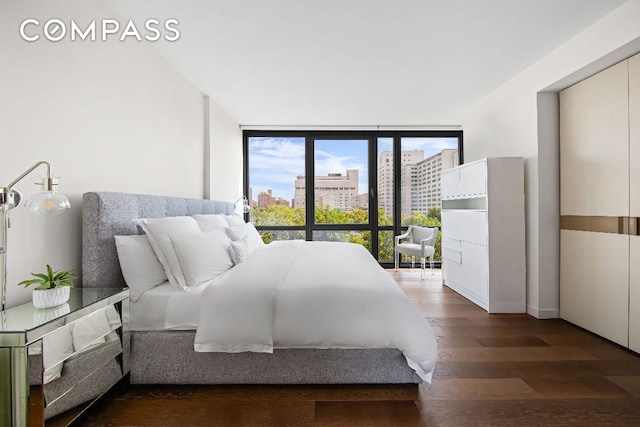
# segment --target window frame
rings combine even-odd
[[[305,226],[282,226],[272,225],[255,227],[260,231],[296,230],[304,232],[306,240],[312,240],[314,231],[371,231],[371,253],[378,259],[378,239],[380,231],[392,231],[395,237],[408,228],[402,225],[401,175],[401,138],[458,138],[458,159],[460,165],[464,163],[463,130],[314,130],[265,130],[253,129],[243,131],[243,190],[245,195],[249,194],[250,181],[249,170],[250,163],[249,154],[249,140],[253,137],[305,138],[305,184]],[[315,224],[315,203],[309,204],[309,200],[314,201],[314,139],[363,139],[369,141],[368,177],[369,183],[369,222],[365,224]],[[393,145],[393,226],[379,226],[378,209],[378,138],[391,138]],[[383,261],[379,263],[386,268],[392,266],[393,262]],[[244,218],[249,220],[249,214]]]

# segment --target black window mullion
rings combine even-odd
[[[249,192],[250,183],[249,168],[249,135],[245,132],[243,135],[243,189],[243,195],[249,197]],[[243,216],[245,221],[248,222],[249,220],[249,213],[244,213]],[[251,200],[248,202],[251,203]]]
[[[314,156],[314,144],[312,135],[307,135],[305,142],[305,196],[306,232],[306,240],[313,240],[313,229],[315,221],[315,184],[314,179],[315,175]]]
[[[262,226],[257,228],[267,230],[297,230],[304,231],[307,240],[312,240],[314,230],[353,231],[371,231],[371,252],[377,259],[380,246],[379,231],[384,230],[393,231],[394,236],[402,233],[402,195],[401,190],[402,172],[401,168],[402,160],[401,137],[456,137],[458,141],[458,149],[459,163],[463,165],[463,131],[310,131],[243,131],[243,184],[244,194],[249,196],[250,180],[249,138],[258,136],[305,137],[305,226]],[[368,141],[369,153],[368,159],[369,167],[368,180],[369,224],[315,224],[315,140],[324,138],[364,139]],[[393,144],[393,221],[391,226],[379,226],[378,202],[379,198],[378,189],[378,138],[392,138]]]
[[[355,230],[366,230],[364,231],[371,230],[369,224],[317,224],[314,226],[314,230],[319,231],[338,231],[342,230],[344,231]]]
[[[393,135],[393,174],[394,178],[393,187],[393,216],[394,236],[399,235],[401,230],[401,160],[401,151],[400,132]]]
[[[378,169],[379,165],[377,164],[378,154],[378,134],[369,136],[369,172],[368,205],[371,236],[371,252],[377,260],[378,258],[378,219]]]

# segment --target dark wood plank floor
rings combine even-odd
[[[537,320],[527,315],[490,315],[442,285],[438,273],[421,283],[419,270],[403,270],[397,273],[389,271],[430,322],[439,342],[439,359],[432,384],[416,386],[132,386],[123,393],[105,399],[80,424],[92,426],[426,426],[640,426],[640,356],[561,320]]]

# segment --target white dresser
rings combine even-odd
[[[442,172],[442,267],[444,284],[491,313],[526,313],[525,223],[524,218],[524,178],[523,159],[519,157],[486,158]]]

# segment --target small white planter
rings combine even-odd
[[[49,308],[58,306],[67,302],[70,296],[70,286],[62,286],[51,289],[34,290],[32,294],[32,300],[34,307],[43,309],[44,308]]]

